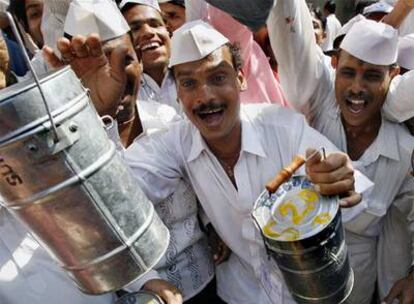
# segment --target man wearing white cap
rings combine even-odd
[[[71,4],[65,23],[65,32],[71,36],[75,36],[71,42],[66,39],[59,40],[58,46],[63,58],[68,61],[87,87],[96,79],[91,76],[95,62],[108,63],[103,56],[95,36],[83,37],[93,32],[99,33],[103,38],[103,51],[113,66],[117,63],[122,67],[124,60],[127,68],[112,68],[112,75],[118,80],[124,78],[135,81],[126,85],[126,91],[134,92],[130,99],[119,102],[116,95],[110,95],[119,88],[108,87],[112,91],[106,91],[107,86],[102,86],[104,96],[114,100],[116,105],[112,109],[108,109],[107,104],[99,103],[99,98],[94,95],[95,90],[91,90],[93,99],[99,113],[109,114],[116,118],[118,127],[112,130],[122,140],[121,155],[125,153],[123,147],[127,148],[134,142],[144,143],[147,139],[147,135],[167,129],[169,123],[176,119],[175,111],[167,106],[152,101],[142,100],[136,101],[139,77],[130,77],[131,72],[140,72],[140,67],[131,65],[138,64],[131,42],[131,35],[130,30],[119,10],[111,2],[99,0],[93,1],[78,1]],[[215,291],[214,270],[214,265],[205,234],[201,231],[198,219],[198,207],[196,197],[191,187],[183,179],[179,179],[171,193],[162,200],[157,200],[154,205],[156,210],[170,231],[170,242],[165,255],[157,265],[143,277],[126,288],[129,292],[143,288],[156,293],[168,304],[174,304],[181,303],[181,293],[186,303],[220,303]],[[96,55],[94,62],[85,65],[84,57],[90,54]],[[50,50],[45,50],[50,60],[58,63],[58,58],[52,54]],[[121,41],[128,50],[128,54],[122,54]],[[125,115],[119,114],[128,109]]]
[[[175,83],[168,67],[170,55],[170,36],[163,19],[157,0],[122,0],[117,3],[122,13],[130,26],[134,41],[134,46],[137,53],[142,58],[144,70],[141,81],[141,86],[138,97],[142,100],[151,100],[171,106],[179,113],[181,113],[181,108],[177,100],[177,95]]]
[[[158,0],[161,9],[164,14],[164,17],[166,21],[167,26],[171,33],[176,30],[180,27],[186,22],[186,18],[185,1],[183,0]]]
[[[125,158],[138,179],[141,186],[150,199],[157,201],[164,199],[174,190],[178,181],[183,178],[191,183],[211,223],[233,252],[228,262],[221,265],[217,275],[219,294],[227,303],[293,303],[276,266],[268,260],[265,249],[250,214],[254,202],[270,179],[298,153],[305,154],[306,148],[324,146],[332,151],[332,145],[321,135],[307,126],[303,118],[289,110],[271,105],[253,105],[240,107],[240,92],[244,87],[244,79],[240,69],[239,55],[236,50],[228,45],[228,40],[206,23],[195,21],[180,28],[173,36],[171,64],[177,84],[179,97],[188,119],[171,126],[168,131],[150,136],[146,142],[135,142],[125,153]],[[354,186],[353,172],[345,153],[330,153],[326,160],[316,157],[306,164],[307,173],[323,194],[347,193],[340,203],[344,206],[352,206],[360,201],[360,195],[353,192]],[[103,90],[102,85],[116,89],[116,80],[107,74],[105,82],[90,84],[89,89],[98,92]],[[94,102],[116,105],[117,101],[96,93],[101,99]],[[102,66],[98,74],[103,73],[108,67]]]
[[[410,174],[411,168],[410,158],[414,147],[414,140],[402,126],[383,119],[381,112],[392,78],[398,74],[399,70],[396,64],[398,33],[391,26],[364,19],[355,23],[344,38],[339,53],[333,57],[332,61],[335,71],[330,67],[321,51],[317,48],[313,37],[310,14],[304,0],[279,0],[269,16],[268,25],[271,40],[279,66],[282,85],[295,108],[305,114],[310,124],[326,136],[341,149],[349,154],[357,169],[374,181],[375,185],[371,192],[363,198],[362,204],[343,212],[343,216],[350,259],[355,275],[355,285],[348,303],[360,304],[365,303],[370,304],[375,291],[377,273],[384,265],[377,265],[377,241],[383,227],[382,222],[390,208],[395,208],[400,214],[402,221],[414,221],[410,215],[414,190],[414,181]],[[284,21],[295,16],[293,22],[288,24]],[[409,3],[402,0],[409,11]],[[409,245],[414,244],[412,238]]]

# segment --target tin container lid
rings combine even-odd
[[[335,196],[322,196],[314,189],[314,185],[304,176],[294,176],[280,187],[276,192],[270,195],[265,189],[254,204],[253,215],[263,234],[266,238],[283,242],[302,240],[313,236],[317,234],[330,224],[335,217],[339,209],[339,199]]]

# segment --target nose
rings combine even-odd
[[[352,81],[350,88],[350,92],[354,95],[358,95],[363,93],[365,91],[365,87],[364,82],[361,76],[356,76]]]
[[[154,30],[151,26],[147,24],[143,24],[141,28],[141,39],[147,39],[151,38],[155,35]]]
[[[215,93],[214,91],[209,84],[205,83],[201,85],[200,85],[197,91],[196,92],[197,95],[196,96],[197,104],[205,104],[211,102],[213,102],[215,99]]]

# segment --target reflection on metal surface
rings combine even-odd
[[[271,195],[265,190],[257,200],[254,207],[253,216],[262,233],[266,247],[281,271],[292,295],[298,303],[333,304],[343,303],[350,294],[353,284],[353,273],[350,267],[347,252],[338,201],[337,197],[326,197],[319,194],[314,188],[312,183],[303,176],[295,176],[281,186],[277,192]]]
[[[39,92],[33,81],[26,81],[0,91],[0,173],[0,193],[4,200],[3,205],[26,224],[39,241],[62,266],[83,292],[98,294],[117,290],[136,279],[156,264],[166,249],[169,241],[168,231],[155,212],[152,204],[138,186],[135,180],[115,152],[114,144],[108,139],[98,115],[91,105],[88,95],[72,71],[67,68],[46,76],[40,80],[59,135],[59,142],[54,142],[52,128]]]

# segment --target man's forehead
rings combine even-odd
[[[339,62],[339,66],[347,65],[352,63],[353,64],[357,64],[358,66],[362,66],[366,68],[373,69],[385,69],[389,67],[390,66],[378,65],[372,64],[364,61],[350,54],[344,50],[341,50],[340,53]]]
[[[25,3],[25,8],[26,10],[30,8],[37,7],[38,7],[43,4],[43,1],[41,0],[26,0]]]
[[[160,12],[153,8],[147,5],[139,4],[134,4],[125,12],[128,14],[131,21],[138,21],[145,22],[146,20],[153,19],[162,19]]]

